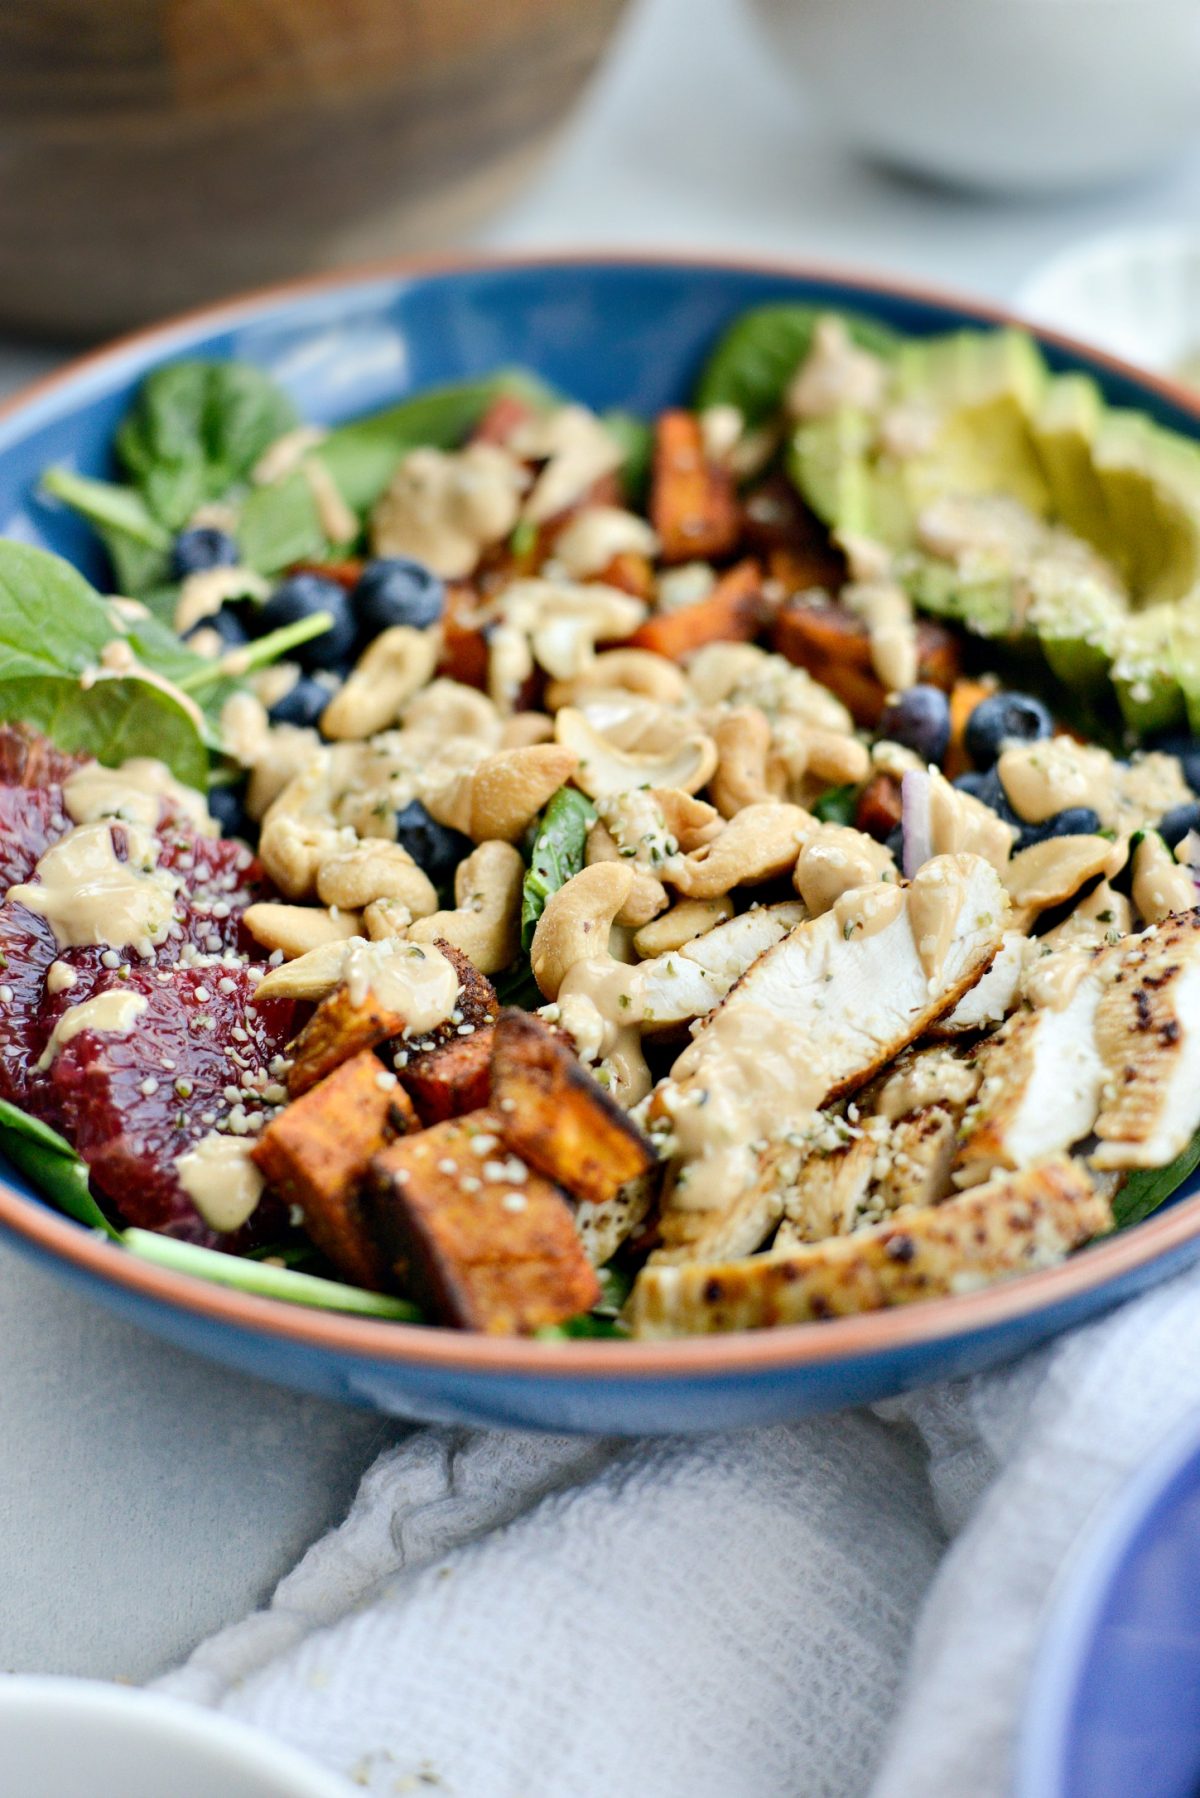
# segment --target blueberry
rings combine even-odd
[[[1193,791],[1200,793],[1200,739],[1177,732],[1160,732],[1147,739],[1146,748],[1175,756],[1180,763],[1184,778]]]
[[[443,581],[420,562],[405,558],[381,558],[369,561],[351,595],[351,604],[363,641],[370,641],[387,629],[401,625],[419,629],[427,628],[439,620],[444,608],[445,590]]]
[[[330,687],[311,675],[302,674],[288,691],[268,709],[268,719],[274,725],[286,724],[302,727],[315,727],[332,696]]]
[[[885,706],[879,722],[878,733],[880,737],[907,747],[927,763],[940,764],[948,746],[950,734],[949,702],[942,689],[920,683],[891,698]]]
[[[303,621],[322,611],[332,614],[333,624],[325,632],[290,651],[288,656],[308,672],[323,668],[345,673],[353,661],[358,635],[347,593],[337,582],[315,574],[298,574],[285,579],[260,608],[254,622],[256,636],[262,636],[280,628]]]
[[[182,580],[190,575],[225,566],[234,566],[240,561],[237,543],[225,532],[214,527],[198,526],[183,531],[175,538],[171,558],[171,573],[176,580]]]
[[[437,822],[420,801],[414,799],[396,813],[397,840],[438,889],[450,887],[459,862],[474,849],[471,840],[461,833]]]
[[[239,783],[213,786],[206,795],[206,802],[210,814],[218,824],[224,836],[236,836],[249,840],[253,829],[243,806],[244,786]]]
[[[956,788],[966,792],[986,805],[1006,822],[1019,829],[1023,827],[1022,822],[1013,809],[1009,801],[998,772],[994,768],[984,772],[970,772],[959,777],[952,783]]]
[[[1081,806],[1066,808],[1037,825],[1023,824],[1016,848],[1023,849],[1056,837],[1071,835],[1089,835],[1099,833],[1102,827],[1098,814],[1091,808]]]
[[[247,642],[248,634],[238,611],[229,604],[223,604],[216,612],[205,616],[183,634],[183,641],[188,642],[199,633],[213,630],[220,639],[223,649],[234,649],[242,646]]]
[[[903,825],[898,825],[889,833],[884,845],[892,856],[898,868],[903,865]]]
[[[1163,815],[1156,828],[1169,849],[1174,850],[1177,846],[1191,830],[1200,831],[1200,802],[1191,804],[1182,804],[1173,808]]]
[[[1052,736],[1053,724],[1051,714],[1041,701],[1030,695],[1012,692],[993,694],[980,702],[970,714],[965,731],[965,748],[978,768],[987,769],[994,764],[1003,748],[1011,744],[1027,744]]]

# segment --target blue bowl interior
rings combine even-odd
[[[159,362],[180,355],[245,358],[269,368],[292,394],[302,417],[331,424],[383,406],[425,387],[520,363],[595,408],[621,406],[647,413],[686,399],[706,353],[723,327],[747,307],[788,299],[868,311],[904,332],[926,334],[976,322],[965,307],[909,295],[884,293],[843,280],[803,278],[734,267],[642,264],[618,262],[517,265],[346,282],[325,290],[254,302],[139,338],[0,422],[0,533],[39,543],[70,558],[93,578],[103,578],[104,563],[88,530],[60,505],[37,497],[38,479],[46,465],[62,462],[91,475],[112,475],[111,439],[145,372]],[[1094,368],[1112,403],[1139,407],[1178,429],[1195,431],[1195,416],[1135,380],[1096,364]],[[1049,349],[1054,367],[1088,366],[1086,359]]]
[[[1029,1709],[1020,1748],[1017,1798],[1171,1798],[1193,1798],[1200,1789],[1200,1418],[1193,1417],[1103,1514],[1069,1570],[1034,1669]]]
[[[0,532],[56,550],[101,582],[105,564],[88,530],[60,505],[38,496],[41,471],[57,462],[100,477],[112,475],[112,436],[146,372],[166,360],[185,355],[246,358],[273,371],[308,421],[335,423],[387,405],[415,390],[519,364],[598,409],[618,405],[646,414],[686,399],[704,358],[723,327],[749,306],[788,300],[868,312],[907,333],[925,334],[992,321],[964,304],[886,292],[848,280],[701,264],[570,260],[343,280],[313,290],[264,296],[146,334],[86,362],[0,418]],[[1009,1357],[1176,1270],[1200,1252],[1200,1236],[1147,1264],[986,1329],[967,1325],[927,1342],[918,1334],[887,1349],[737,1374],[722,1369],[719,1356],[695,1379],[571,1375],[547,1381],[539,1371],[504,1377],[474,1369],[422,1369],[391,1357],[348,1359],[316,1345],[285,1342],[145,1297],[39,1249],[39,1257],[79,1287],[183,1345],[282,1382],[412,1415],[579,1430],[665,1430],[728,1427],[861,1402],[935,1379],[959,1376]],[[1134,406],[1185,432],[1197,433],[1197,415],[1153,386],[1088,357],[1049,346],[1050,364],[1093,371],[1113,404]],[[26,1181],[5,1169],[6,1183],[31,1200],[38,1198]]]

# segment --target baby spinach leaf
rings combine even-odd
[[[143,383],[133,408],[117,431],[115,448],[120,461],[139,490],[151,514],[173,532],[179,530],[203,502],[221,497],[246,476],[269,445],[299,422],[289,398],[268,373],[247,362],[196,360],[175,362],[153,372]]]
[[[298,469],[278,484],[252,488],[241,503],[237,534],[242,561],[259,572],[270,576],[298,561],[326,559],[332,548],[322,525],[313,492],[303,472]]]
[[[419,1308],[408,1300],[369,1291],[299,1271],[198,1246],[132,1227],[123,1236],[124,1245],[140,1258],[166,1268],[246,1292],[316,1308],[409,1322],[423,1322]]]
[[[627,1338],[628,1331],[618,1320],[592,1312],[572,1317],[557,1325],[544,1326],[533,1332],[537,1340],[547,1341],[585,1339],[606,1339],[615,1340]]]
[[[818,797],[812,807],[812,814],[823,822],[845,825],[853,823],[856,809],[859,787],[853,784],[828,788]]]
[[[207,784],[210,738],[184,700],[137,676],[101,677],[87,690],[73,677],[42,676],[8,679],[0,675],[0,719],[28,724],[41,731],[63,750],[83,752],[110,766],[136,756],[153,757],[165,763],[179,780],[202,791]]]
[[[81,1223],[118,1239],[118,1233],[109,1222],[91,1192],[87,1165],[66,1140],[49,1126],[5,1101],[0,1101],[0,1152],[19,1171],[27,1176],[56,1207]]]
[[[604,413],[603,420],[605,427],[622,447],[622,461],[619,471],[628,504],[634,506],[642,505],[649,487],[654,443],[654,431],[651,424],[632,413],[617,409]]]
[[[808,353],[816,323],[831,308],[794,303],[783,303],[751,309],[734,320],[718,341],[701,372],[693,400],[697,410],[724,403],[738,407],[749,426],[759,424],[779,406],[792,375]],[[854,343],[885,358],[893,354],[899,339],[890,328],[875,320],[852,313],[839,313]]]
[[[206,744],[217,744],[217,702],[228,694],[229,686],[208,695],[208,717],[182,694],[166,690],[137,670],[118,676],[99,669],[104,648],[122,635],[142,668],[176,685],[206,666],[156,618],[126,621],[64,560],[23,543],[0,540],[0,718],[24,721],[41,729],[64,749],[81,750],[109,763],[136,754],[157,756],[183,781],[204,788],[208,761]]]
[[[415,447],[455,448],[463,441],[494,399],[505,393],[515,394],[540,407],[552,401],[553,394],[537,377],[517,369],[424,392],[368,417],[337,427],[321,442],[315,453],[330,473],[347,505],[363,515],[383,492],[403,455]]]
[[[150,589],[162,585],[168,579],[172,534],[152,515],[137,489],[86,477],[62,467],[48,469],[42,479],[42,488],[88,520],[104,543],[112,565],[115,587],[124,595],[140,598]]]
[[[1113,1201],[1114,1228],[1123,1229],[1142,1221],[1163,1204],[1188,1178],[1200,1164],[1200,1130],[1174,1161],[1162,1168],[1136,1170],[1129,1174]]]
[[[583,868],[587,833],[595,819],[595,812],[588,798],[577,789],[564,786],[553,795],[532,828],[527,870],[523,885],[521,923],[522,947],[528,951],[538,921],[549,897]]]
[[[525,1010],[535,1010],[545,1002],[532,971],[532,967],[527,954],[522,954],[506,969],[494,977],[493,984],[500,1005],[518,1007]]]

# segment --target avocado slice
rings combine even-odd
[[[1030,337],[1014,329],[989,332],[959,331],[945,337],[914,341],[901,349],[895,361],[895,391],[898,404],[919,400],[941,418],[932,448],[904,463],[913,513],[931,499],[949,491],[1006,494],[1018,499],[1041,518],[1050,511],[1050,492],[1030,429],[1030,419],[1040,404],[1049,378],[1040,350]]]
[[[875,420],[857,408],[843,407],[825,417],[805,421],[795,431],[787,454],[790,476],[816,515],[833,530],[875,535],[870,454],[875,435]]]
[[[1125,723],[1139,735],[1180,724],[1184,716],[1184,695],[1175,671],[1174,644],[1175,605],[1167,601],[1126,616],[1114,630],[1111,678]]]
[[[1033,438],[1049,491],[1051,509],[1055,517],[1111,559],[1115,559],[1108,511],[1093,461],[1093,444],[1105,413],[1105,403],[1097,382],[1085,374],[1067,374],[1051,377],[1032,423]]]
[[[1173,725],[1185,712],[1200,731],[1200,445],[1163,428],[1139,411],[1107,407],[1098,384],[1085,373],[1050,374],[1036,342],[1018,330],[962,331],[902,342],[892,359],[886,404],[879,417],[852,411],[800,425],[788,455],[791,475],[809,503],[838,533],[863,533],[894,550],[896,573],[919,607],[989,637],[1036,637],[1054,676],[1083,696],[1095,697],[1112,688],[1127,725],[1140,732]],[[972,543],[966,552],[943,550],[922,529],[923,514],[938,499],[1014,499],[1034,519],[1062,528],[1090,545],[1121,578],[1118,583],[1053,534],[1007,553]],[[919,422],[903,449],[892,426],[900,414]]]

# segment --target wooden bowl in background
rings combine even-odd
[[[105,334],[232,291],[313,269],[445,244],[461,236],[508,195],[534,165],[600,53],[626,0],[28,0],[19,7],[0,7],[0,328],[72,339]]]

